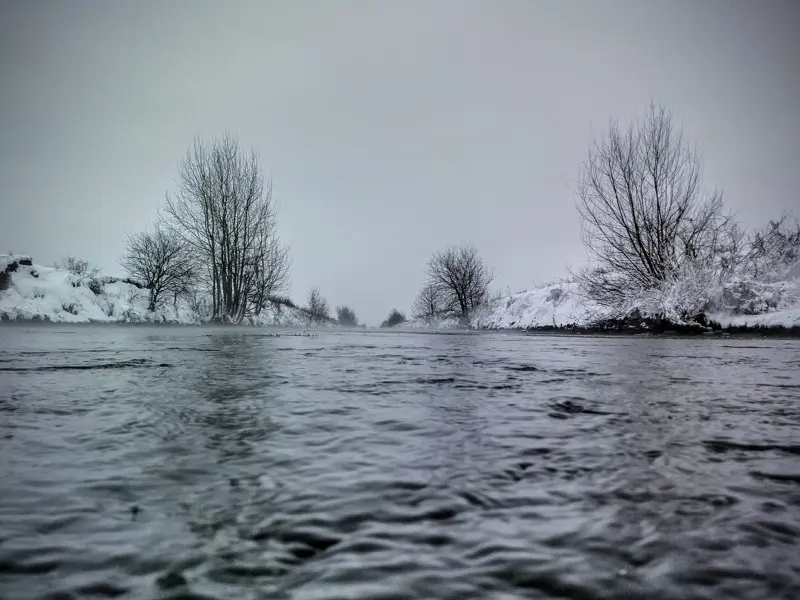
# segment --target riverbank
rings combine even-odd
[[[496,300],[475,316],[470,327],[479,330],[512,330],[563,335],[718,335],[729,334],[780,337],[800,337],[800,278],[793,276],[784,281],[757,284],[738,282],[720,287],[701,301],[680,286],[633,301],[627,306],[613,311],[594,302],[585,295],[577,282],[564,280]],[[64,269],[33,264],[31,257],[0,255],[0,322],[94,323],[196,325],[212,325],[208,301],[200,294],[190,298],[171,298],[155,311],[147,311],[148,290],[137,282],[127,278],[79,275]],[[309,326],[309,317],[305,310],[284,301],[269,304],[259,316],[246,319],[244,325],[301,328]],[[457,321],[421,322],[412,321],[398,327],[402,329],[459,329]]]
[[[599,305],[586,296],[577,282],[561,281],[497,300],[475,318],[474,327],[481,329],[515,329],[531,332],[558,334],[600,334],[707,335],[738,334],[800,337],[800,281],[793,277],[787,281],[765,284],[751,284],[745,289],[740,281],[704,293],[675,293],[675,287],[662,295],[656,293],[633,301],[624,307],[613,309]]]
[[[207,298],[200,294],[189,297],[170,298],[155,311],[148,311],[148,289],[132,279],[109,276],[77,274],[61,268],[38,265],[28,256],[0,255],[0,321],[8,322],[97,323],[140,323],[182,325],[211,324],[211,313]],[[248,317],[245,324],[259,326],[298,327],[307,326],[308,316],[303,309],[284,302],[271,303],[256,317]]]
[[[781,326],[751,326],[708,328],[699,328],[682,326],[668,325],[661,327],[632,327],[621,324],[617,327],[602,327],[598,326],[578,327],[537,327],[519,331],[528,335],[579,337],[623,337],[640,336],[674,338],[701,337],[724,338],[767,338],[782,339],[800,338],[800,326],[785,327]]]

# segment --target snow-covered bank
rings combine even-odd
[[[691,275],[630,300],[625,306],[613,310],[598,305],[585,295],[578,282],[558,282],[498,300],[476,318],[475,327],[487,329],[531,329],[573,327],[580,328],[592,328],[604,323],[640,320],[650,322],[656,321],[681,326],[691,326],[699,322],[709,322],[724,328],[758,327],[787,328],[800,327],[800,274],[794,268],[784,280],[765,283],[734,279],[722,285],[713,285]]]
[[[0,255],[0,320],[10,321],[23,320],[37,320],[74,323],[105,322],[140,322],[186,324],[199,324],[210,320],[207,305],[203,298],[168,300],[155,312],[147,311],[148,290],[130,279],[103,276],[93,277],[80,276],[64,269],[35,265],[30,257]],[[299,308],[278,305],[267,308],[258,318],[248,320],[251,324],[292,327],[306,325],[306,315]]]
[[[625,304],[614,309],[599,305],[586,295],[579,282],[566,280],[552,283],[496,300],[473,317],[471,326],[478,329],[513,330],[531,330],[576,329],[580,331],[616,330],[621,331],[663,329],[703,330],[702,322],[706,327],[737,328],[800,328],[800,265],[796,265],[775,281],[757,282],[735,278],[721,285],[695,272],[687,272],[661,287],[630,298]],[[463,327],[456,319],[429,321],[412,320],[397,327],[403,329],[451,329]]]
[[[693,327],[699,322],[710,322],[725,328],[800,328],[800,265],[796,265],[774,280],[763,282],[733,279],[721,285],[713,284],[695,273],[688,273],[667,285],[632,299],[625,305],[613,311],[599,306],[585,295],[579,283],[572,281],[556,282],[497,300],[473,318],[471,326],[478,329],[545,329],[575,327],[589,329],[622,323],[628,325],[644,322]],[[105,276],[81,276],[64,269],[35,265],[29,257],[0,255],[0,321],[35,320],[74,323],[100,322],[201,324],[210,320],[208,302],[203,297],[167,299],[158,311],[147,311],[148,290],[132,280]],[[270,305],[258,318],[248,320],[250,324],[286,327],[308,327],[308,316],[302,309],[281,304]],[[463,326],[453,319],[430,322],[411,320],[399,325],[396,329],[454,329]]]

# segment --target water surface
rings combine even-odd
[[[800,598],[800,344],[796,340],[533,337],[511,334],[434,334],[330,331],[314,337],[274,336],[268,330],[103,326],[0,326],[0,595],[1,599],[140,598],[370,598],[755,599]]]

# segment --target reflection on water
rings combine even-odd
[[[555,338],[492,334],[431,335],[376,332],[325,332],[316,337],[274,337],[260,329],[4,327],[0,356],[0,598],[519,598],[800,598],[800,562],[796,551],[800,529],[800,344],[794,341]]]

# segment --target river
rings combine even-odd
[[[99,598],[248,599],[555,598],[586,599],[797,599],[800,595],[800,346],[798,340],[552,336],[491,333],[444,334],[329,330],[307,337],[259,329],[126,326],[13,325],[0,327],[0,598],[6,600]]]

